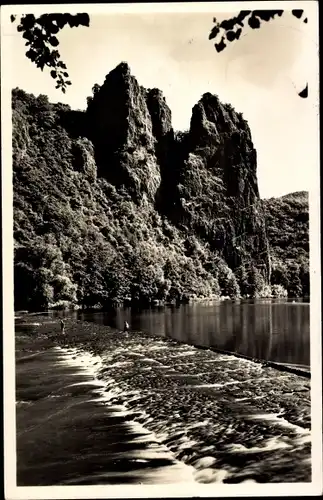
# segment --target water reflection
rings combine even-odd
[[[306,365],[310,364],[309,304],[302,301],[258,300],[235,302],[210,302],[198,303],[176,307],[155,308],[147,310],[138,311],[127,308],[120,308],[113,312],[107,313],[78,313],[81,318],[122,329],[125,319],[129,322],[133,330],[141,330],[145,332],[175,339],[189,343],[215,347],[229,351],[236,352],[261,359],[285,363]]]

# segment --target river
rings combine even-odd
[[[16,320],[17,479],[20,485],[160,484],[177,482],[190,483],[290,482],[311,481],[310,384],[308,378],[280,371],[249,360],[194,347],[197,343],[272,361],[309,367],[309,304],[299,301],[259,301],[229,302],[203,303],[138,311],[120,308],[111,313],[93,312],[55,313],[32,315]],[[58,318],[63,314],[66,318],[66,336],[61,337]],[[128,334],[119,333],[126,319],[133,330]]]
[[[122,329],[125,320],[130,323],[131,329],[159,335],[163,337],[172,338],[190,344],[204,345],[238,353],[255,358],[282,363],[310,367],[310,346],[309,303],[299,299],[283,300],[277,299],[238,301],[236,302],[229,301],[215,302],[199,302],[187,305],[162,307],[137,311],[130,308],[119,308],[109,313],[81,313],[75,314],[78,318]]]

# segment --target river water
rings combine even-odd
[[[19,485],[160,484],[177,482],[188,483],[294,482],[311,480],[310,383],[308,378],[280,371],[249,360],[194,347],[196,343],[278,362],[309,366],[309,304],[302,302],[265,301],[201,303],[175,308],[169,307],[138,311],[120,308],[113,313],[66,313],[66,337],[60,338],[59,313],[25,318],[16,322],[17,477]],[[132,331],[128,334],[119,333],[125,319],[130,323]]]
[[[255,300],[236,302],[229,301],[217,302],[203,302],[186,305],[155,308],[137,311],[131,309],[120,308],[110,313],[88,313],[76,314],[80,318],[89,321],[122,329],[125,320],[130,323],[131,329],[175,339],[189,344],[213,347],[241,354],[255,358],[276,362],[309,367],[310,363],[310,346],[309,303],[299,299],[287,300],[270,300]]]

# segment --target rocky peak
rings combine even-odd
[[[257,180],[257,156],[252,141],[249,126],[240,113],[236,112],[233,107],[222,103],[216,95],[206,93],[193,108],[189,134],[187,155],[178,175],[178,189],[175,219],[191,229],[200,233],[214,247],[222,252],[230,267],[234,269],[246,263],[245,255],[252,256],[268,277],[269,269],[269,258],[263,211],[260,204]]]
[[[126,63],[121,63],[107,75],[103,85],[95,93],[89,104],[87,112],[90,137],[94,145],[95,155],[99,175],[104,177],[118,188],[124,188],[139,204],[144,196],[177,225],[194,232],[207,241],[215,249],[219,250],[232,269],[242,266],[251,258],[263,268],[268,278],[269,268],[268,247],[263,213],[260,204],[257,181],[257,158],[247,121],[228,104],[223,104],[216,95],[205,93],[193,108],[189,133],[181,140],[175,139],[171,121],[171,112],[161,91],[155,88],[147,90],[139,85]]]
[[[163,212],[165,212],[165,192],[169,197],[173,188],[176,184],[174,164],[177,158],[175,148],[174,133],[171,120],[171,111],[167,104],[162,92],[158,88],[147,90],[146,98],[148,109],[151,117],[153,134],[156,140],[155,147],[155,153],[160,167],[161,177],[161,184],[156,196],[156,206]]]
[[[120,75],[124,78],[128,76],[130,77],[131,75],[131,71],[129,66],[127,62],[123,61],[113,69],[108,75],[108,76],[112,78],[114,74],[115,75]]]
[[[153,131],[155,137],[159,139],[169,133],[172,129],[172,125],[171,120],[172,120],[171,111],[167,104],[162,92],[158,89],[154,88],[147,92],[147,103],[150,114],[152,119]]]
[[[145,192],[149,197],[153,198],[160,183],[160,175],[155,153],[155,139],[153,133],[152,120],[146,102],[146,92],[138,83],[135,77],[131,75],[129,66],[125,63],[121,63],[106,76],[104,83],[94,95],[88,106],[87,112],[90,137],[94,145],[99,174],[118,187],[126,188],[138,201]]]
[[[193,108],[190,126],[190,141],[193,147],[195,145],[200,147],[207,145],[207,146],[219,144],[221,140],[221,136],[245,129],[248,134],[249,130],[247,123],[243,119],[241,113],[236,113],[231,105],[222,103],[217,96],[210,93],[205,93],[199,101]]]

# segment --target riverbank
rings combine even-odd
[[[232,296],[222,295],[195,296],[185,297],[180,300],[173,300],[169,301],[156,299],[148,302],[133,301],[129,299],[122,301],[113,301],[108,305],[103,306],[99,304],[97,306],[89,307],[84,307],[80,305],[66,301],[62,301],[54,305],[49,305],[47,311],[61,311],[70,312],[74,311],[87,312],[105,312],[120,307],[130,307],[140,309],[161,307],[176,306],[191,304],[208,303],[235,302],[259,300],[287,300],[295,302],[302,301],[309,303],[310,299],[309,295],[296,296],[288,296],[285,294],[274,294],[267,292],[269,293],[264,293],[254,297],[247,295]],[[39,314],[39,312],[23,310],[16,313],[20,314]]]
[[[173,467],[181,469],[185,477],[201,483],[216,482],[230,483],[247,481],[266,482],[311,481],[310,443],[310,381],[304,377],[280,371],[253,361],[190,346],[168,339],[146,335],[139,332],[123,333],[102,325],[66,319],[66,336],[61,337],[58,321],[45,316],[27,316],[17,321],[16,336],[17,387],[17,406],[18,444],[18,475],[22,484],[82,484],[129,482],[145,484],[174,481]],[[164,453],[162,460],[158,457],[138,458],[137,444],[144,447],[144,453],[148,452],[147,443],[141,443],[145,431],[149,436],[148,441]],[[45,414],[51,423],[51,432],[44,426],[31,432],[37,422],[43,422]],[[134,424],[128,425],[130,421],[142,427],[136,438],[132,434]],[[58,436],[60,445],[56,443],[53,456],[53,435]],[[74,383],[83,383],[69,390],[71,377]],[[51,378],[56,369],[58,374],[55,383]],[[74,464],[73,474],[69,466],[61,463]],[[45,455],[34,450],[48,450]],[[117,450],[125,450],[116,458]],[[80,371],[80,366],[87,366],[87,370]],[[116,423],[121,426],[115,435]]]

